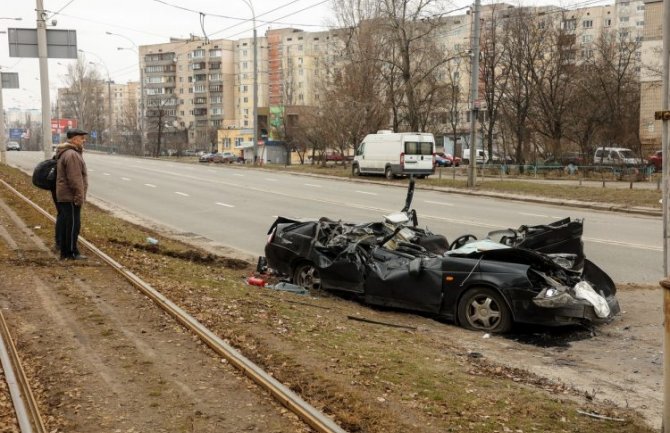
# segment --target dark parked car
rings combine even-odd
[[[653,167],[656,172],[661,172],[662,170],[663,161],[662,156],[662,150],[658,150],[648,157],[648,165]]]
[[[368,304],[399,308],[425,313],[452,320],[464,327],[492,332],[506,332],[516,322],[556,325],[606,321],[619,312],[615,286],[609,276],[584,256],[581,238],[583,228],[582,221],[568,218],[547,225],[527,226],[490,233],[488,239],[480,240],[468,234],[448,243],[445,237],[418,227],[416,212],[410,209],[414,182],[411,178],[405,208],[400,212],[386,216],[384,221],[354,224],[323,218],[317,221],[303,221],[280,217],[271,225],[265,251],[267,267],[277,273],[285,275],[295,284],[304,288],[348,292]]]

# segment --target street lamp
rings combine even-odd
[[[257,39],[256,18],[254,9],[251,0],[241,0],[250,7],[252,13],[253,33],[253,108],[253,163],[256,164],[258,157],[258,127],[257,123],[258,119],[258,84]]]
[[[142,62],[140,57],[139,61],[140,75],[140,90],[141,94],[140,101],[140,113],[139,124],[141,136],[141,157],[144,157],[145,149],[144,117],[145,101],[144,83],[143,72],[143,67]],[[117,47],[117,50],[129,50],[133,51],[137,54],[139,59],[139,49],[136,43],[131,39],[121,34],[106,31],[105,33],[108,35],[121,37],[131,43],[134,48]]]
[[[113,136],[112,132],[113,130],[112,115],[112,107],[111,84],[111,78],[108,67],[102,58],[94,53],[80,49],[77,51],[84,53],[91,54],[95,56],[100,60],[100,64],[104,67],[107,73],[108,95],[108,112],[109,134],[109,143],[110,147],[113,145],[112,140]],[[96,65],[96,62],[89,62],[90,65]]]
[[[20,17],[0,17],[0,20],[9,20],[22,21],[22,18]]]

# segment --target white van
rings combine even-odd
[[[599,147],[594,154],[594,164],[596,165],[600,164],[607,165],[625,165],[630,166],[642,164],[642,160],[636,157],[632,150],[627,148],[611,147]]]
[[[420,177],[424,177],[434,173],[435,169],[435,142],[433,134],[416,132],[394,133],[390,131],[379,131],[375,134],[368,134],[357,148],[352,166],[352,173],[356,176],[364,174],[377,174],[384,175],[388,180],[396,176],[406,176],[412,174]]]

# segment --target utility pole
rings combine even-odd
[[[669,261],[670,235],[669,219],[670,215],[670,161],[668,157],[670,153],[670,120],[667,115],[662,115],[662,144],[663,160],[662,164],[663,192],[662,198],[663,208],[663,235],[664,271],[665,279],[660,282],[663,289],[664,325],[663,356],[664,398],[662,425],[662,432],[670,433],[670,282],[668,278],[670,266]],[[670,63],[670,17],[670,0],[663,0],[663,43],[662,47],[663,59],[662,84],[662,109],[664,114],[670,114],[670,75],[669,71]]]
[[[5,164],[6,162],[6,156],[5,123],[3,103],[2,87],[2,83],[0,80],[0,163]]]
[[[52,154],[51,147],[51,124],[50,119],[51,115],[50,92],[49,88],[47,46],[46,21],[46,14],[43,8],[43,0],[36,0],[36,11],[37,37],[40,77],[41,91],[42,143],[45,159],[50,159]]]
[[[480,0],[475,0],[473,19],[473,32],[471,40],[471,70],[470,93],[471,114],[470,123],[470,137],[469,156],[470,162],[468,168],[468,177],[467,184],[468,188],[474,188],[476,185],[476,126],[479,108],[477,105],[479,77],[479,52],[480,30]]]
[[[253,139],[253,163],[254,165],[258,163],[258,86],[258,48],[257,39],[256,20],[255,11],[251,0],[243,0],[249,7],[252,13],[253,33]]]

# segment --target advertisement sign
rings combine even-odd
[[[17,141],[21,139],[23,134],[24,134],[24,129],[22,128],[10,128],[9,131],[9,137],[11,141]]]
[[[77,128],[77,119],[73,119],[63,118],[55,119],[51,118],[51,130],[52,134],[56,134],[65,133],[68,129]]]

